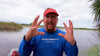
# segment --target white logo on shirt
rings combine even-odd
[[[48,43],[53,43],[58,40],[60,39],[57,38],[43,38],[40,40],[45,40],[47,44]]]

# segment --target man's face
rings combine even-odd
[[[57,24],[58,18],[58,16],[54,13],[50,13],[44,16],[44,23],[45,27],[47,30],[48,31],[54,31],[55,28]]]

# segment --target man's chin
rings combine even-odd
[[[54,28],[47,28],[48,31],[54,31]]]

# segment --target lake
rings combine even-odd
[[[10,32],[6,31],[0,31],[0,56],[7,56],[12,49],[17,48],[18,48],[23,37],[27,32],[29,29],[29,27],[24,27],[22,30],[18,31],[15,32],[15,31]],[[87,56],[88,52],[87,52],[90,47],[93,47],[93,44],[100,44],[100,40],[99,42],[100,39],[98,38],[97,31],[89,30],[74,30],[74,36],[77,42],[77,43],[79,50],[79,55],[82,56]],[[64,31],[65,31],[65,29],[61,29]],[[65,55],[66,54],[62,55],[65,56]]]

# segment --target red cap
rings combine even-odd
[[[53,13],[57,14],[58,17],[59,15],[55,9],[49,8],[51,9],[46,9],[43,15],[44,16],[48,14],[49,13]]]

